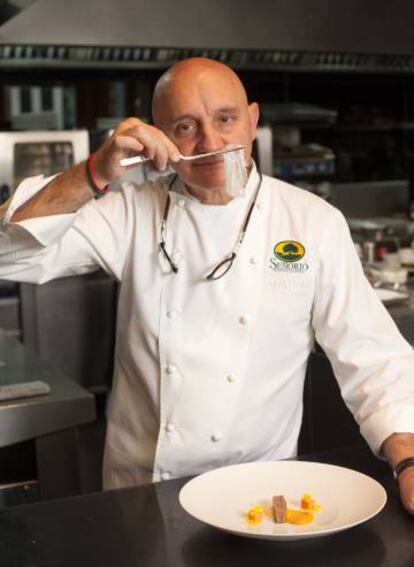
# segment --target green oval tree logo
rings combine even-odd
[[[290,240],[282,241],[275,245],[274,249],[274,253],[277,258],[282,261],[287,262],[296,262],[303,258],[305,254],[305,249],[303,245],[298,242]]]

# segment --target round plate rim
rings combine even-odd
[[[260,461],[234,464],[216,468],[198,475],[186,482],[179,492],[178,499],[181,506],[189,515],[206,525],[237,536],[260,539],[284,541],[296,541],[300,539],[306,539],[322,537],[350,529],[368,521],[381,512],[387,501],[387,494],[384,488],[377,480],[366,474],[352,468],[334,464],[312,461],[280,460],[282,461]],[[319,530],[311,532],[276,534],[267,534],[253,530],[245,531],[241,530],[239,531],[231,529],[218,523],[213,523],[202,519],[189,510],[183,502],[186,490],[193,484],[209,476],[228,469],[252,466],[264,466],[268,465],[277,466],[292,466],[310,465],[317,467],[345,470],[368,480],[379,489],[382,501],[378,508],[370,514],[349,524],[332,528],[323,528]]]

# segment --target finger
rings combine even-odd
[[[143,144],[144,148],[144,154],[150,159],[155,159],[158,153],[161,155],[165,147],[165,143],[161,136],[159,132],[150,129],[146,130],[139,130],[139,141]]]
[[[113,143],[114,147],[118,152],[123,153],[129,152],[127,154],[134,153],[141,153],[144,149],[144,145],[140,141],[133,137],[120,135],[114,139]]]
[[[122,132],[118,132],[117,136],[118,135],[133,137],[139,141],[147,140],[150,138],[155,138],[159,135],[159,131],[155,128],[146,124],[140,123],[136,124],[129,125],[129,127],[122,130]]]
[[[144,155],[150,160],[154,160],[154,164],[157,169],[161,171],[165,170],[169,161],[173,162],[177,162],[180,158],[179,150],[165,134],[156,127],[139,122],[138,125],[135,120],[128,121],[129,127],[122,131],[122,135],[138,140],[143,146],[142,150]]]
[[[135,117],[127,117],[125,120],[118,124],[114,132],[113,137],[120,134],[130,136],[148,143],[148,135],[153,136],[155,140],[157,138],[164,142],[168,149],[168,160],[175,163],[181,159],[179,150],[177,147],[163,131],[156,127],[145,123]],[[151,146],[151,142],[147,145]]]
[[[155,153],[155,146],[151,145],[152,146],[148,145],[144,147],[144,149],[143,153],[146,158],[150,160],[154,159]]]
[[[135,117],[128,117],[128,118],[119,123],[115,128],[113,135],[117,135],[124,132],[132,127],[137,127],[143,124],[143,122],[137,118]]]
[[[165,135],[164,136],[165,143],[168,151],[168,157],[169,161],[174,162],[178,162],[181,158],[179,150],[175,144]]]
[[[156,168],[160,171],[165,171],[166,167],[167,167],[169,158],[169,154],[167,146],[161,144],[157,146],[156,151],[154,158],[154,163]]]

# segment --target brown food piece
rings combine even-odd
[[[279,495],[277,496],[273,496],[273,511],[274,519],[275,523],[287,523],[287,504],[285,499],[283,495]]]

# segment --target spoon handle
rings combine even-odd
[[[214,151],[201,154],[186,156],[180,154],[180,159],[189,161],[226,153],[241,150],[245,146],[242,145]],[[150,159],[143,156],[133,156],[135,157],[125,158],[120,161],[120,166],[127,166],[135,164],[141,164],[150,161]]]
[[[125,158],[121,160],[120,161],[120,165],[123,166],[127,166],[135,164],[141,164],[151,160],[150,159],[143,156],[133,156],[135,157]]]

